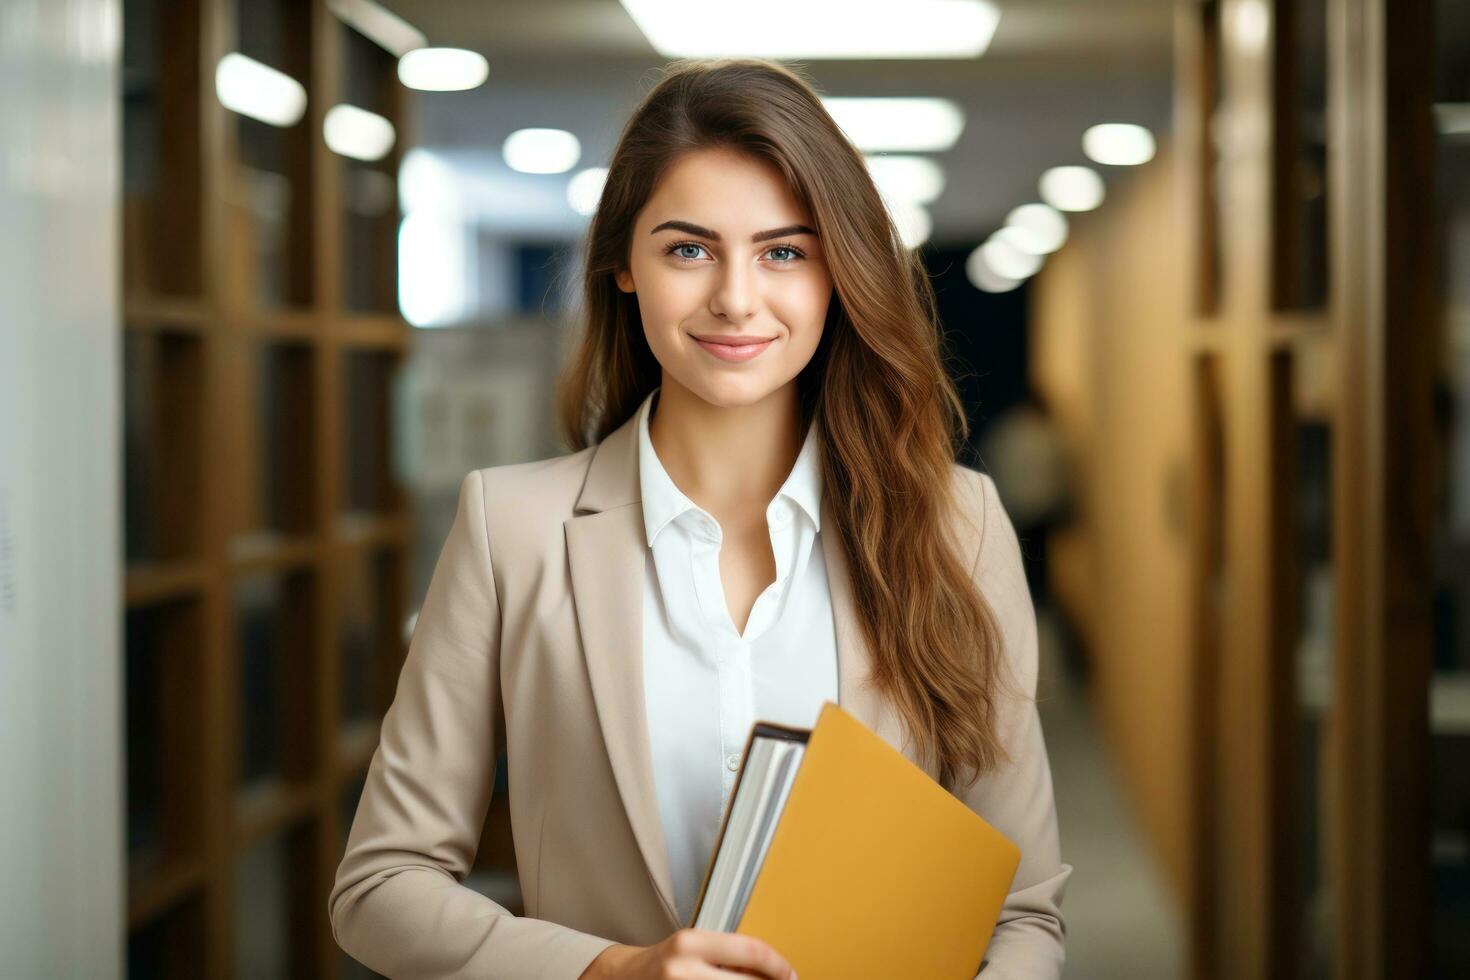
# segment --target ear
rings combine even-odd
[[[619,289],[626,293],[635,292],[635,285],[630,271],[626,269],[622,269],[617,272],[615,278]]]

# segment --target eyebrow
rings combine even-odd
[[[694,223],[680,220],[668,220],[651,229],[650,235],[668,229],[677,230],[709,239],[713,241],[721,241],[721,235],[717,232]],[[757,243],[769,239],[801,234],[818,235],[815,230],[803,224],[794,224],[760,232],[751,236],[751,243]]]

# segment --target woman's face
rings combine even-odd
[[[756,403],[793,380],[812,357],[819,343],[833,286],[814,223],[773,164],[729,149],[690,151],[672,165],[635,221],[628,268],[616,275],[620,290],[636,293],[646,340],[663,370],[664,384],[679,384],[712,405],[727,407]]]

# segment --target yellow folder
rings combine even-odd
[[[1018,847],[847,711],[829,700],[819,714],[737,932],[763,938],[785,957],[803,980],[973,980],[1021,858]]]

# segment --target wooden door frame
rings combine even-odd
[[[1343,192],[1334,203],[1333,277],[1340,295],[1340,446],[1334,474],[1336,512],[1338,700],[1344,707],[1338,864],[1340,907],[1337,957],[1342,978],[1383,978],[1426,975],[1430,942],[1430,740],[1428,699],[1433,627],[1431,616],[1434,453],[1432,393],[1437,347],[1437,312],[1431,264],[1420,261],[1420,246],[1434,228],[1433,0],[1387,0],[1332,0],[1330,69],[1337,139],[1333,163]]]

